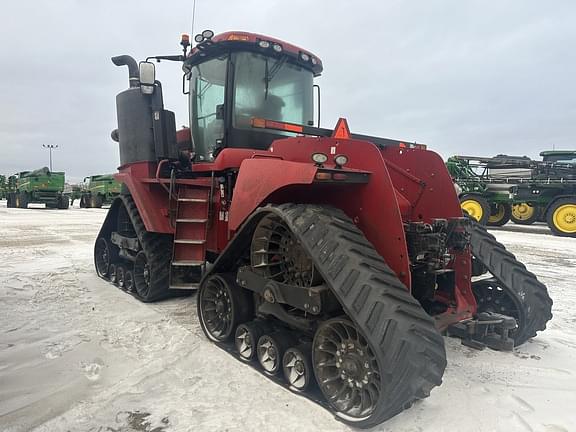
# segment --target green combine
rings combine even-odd
[[[0,199],[5,199],[7,196],[7,183],[6,176],[4,175],[0,175]]]
[[[7,189],[7,208],[27,208],[28,204],[32,203],[39,204],[45,204],[47,208],[67,209],[69,206],[69,200],[68,196],[64,194],[65,172],[52,172],[46,167],[33,171],[26,171],[18,173],[8,178]]]
[[[84,184],[81,193],[79,194],[80,204],[80,208],[99,208],[105,205],[110,205],[116,196],[120,195],[121,185],[118,181],[116,181],[112,174],[108,175],[97,175],[86,177],[84,180]]]

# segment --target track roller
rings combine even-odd
[[[237,328],[235,334],[235,345],[241,360],[248,362],[254,360],[257,356],[256,349],[256,345],[261,336],[265,333],[267,329],[263,323],[256,321],[240,324]]]
[[[124,289],[125,287],[125,274],[126,270],[124,266],[122,265],[117,265],[116,272],[116,281],[119,288]]]
[[[129,292],[133,292],[134,290],[134,285],[133,272],[129,270],[125,270],[124,281],[124,289]]]
[[[117,268],[116,264],[112,263],[109,265],[109,269],[108,274],[109,278],[112,283],[117,284]]]
[[[277,375],[282,370],[283,364],[283,355],[292,342],[290,335],[285,332],[279,331],[274,333],[261,336],[258,341],[257,346],[257,354],[258,360],[265,374],[272,376]]]
[[[314,373],[311,364],[311,344],[303,344],[298,346],[289,348],[285,351],[282,362],[284,376],[291,389],[296,392],[304,392],[311,386],[314,381]]]

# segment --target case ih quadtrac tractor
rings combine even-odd
[[[440,156],[419,145],[350,133],[343,119],[333,131],[314,126],[314,78],[323,71],[320,59],[306,50],[270,37],[235,31],[216,36],[208,30],[195,38],[197,45],[188,53],[188,39],[183,37],[184,55],[152,57],[183,62],[184,77],[189,83],[190,128],[176,132],[174,114],[163,107],[161,83],[156,80],[152,62],[139,65],[129,56],[114,57],[114,64],[128,66],[130,87],[117,96],[118,126],[112,137],[119,141],[121,164],[116,178],[123,183],[123,192],[112,204],[95,244],[95,264],[98,274],[147,303],[190,289],[196,290],[198,317],[206,336],[244,362],[330,409],[344,422],[362,428],[371,427],[399,413],[441,383],[446,363],[443,333],[461,337],[467,345],[507,350],[526,341],[544,328],[551,317],[551,302],[545,286],[479,225],[464,218],[451,179]]]

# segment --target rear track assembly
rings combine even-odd
[[[548,294],[546,286],[539,281],[533,273],[529,272],[523,264],[511,253],[478,223],[472,222],[469,227],[471,250],[473,255],[494,277],[476,281],[471,284],[478,304],[478,313],[488,312],[511,316],[517,320],[518,328],[510,331],[510,336],[514,341],[516,347],[546,328],[546,324],[552,317],[551,309],[552,301]]]
[[[433,387],[440,384],[446,364],[443,338],[434,327],[434,321],[429,317],[351,220],[339,210],[321,206],[285,204],[265,207],[252,214],[256,221],[271,217],[289,230],[294,240],[313,262],[313,268],[301,259],[294,257],[306,280],[310,280],[316,271],[341,304],[340,317],[323,316],[318,322],[317,332],[283,328],[288,340],[296,334],[297,340],[291,346],[311,346],[311,360],[315,377],[330,409],[342,420],[357,427],[367,428],[376,425],[409,407],[415,399],[427,397]],[[238,333],[243,339],[236,341],[242,359],[249,362],[258,352],[258,345],[252,340],[253,324],[248,318],[248,328],[241,326]],[[305,361],[297,363],[298,356],[284,354],[287,377],[293,377],[283,384],[299,392],[301,383],[297,375],[305,372]],[[270,351],[279,360],[277,349],[290,350],[290,347],[277,347],[260,337],[263,344],[260,356],[268,362],[268,376],[283,370],[269,360]],[[210,274],[202,281],[199,296],[213,278],[216,274]],[[251,292],[234,283],[233,292]],[[233,345],[224,343],[223,348],[233,350]],[[306,360],[308,353],[300,351],[302,359]],[[256,226],[248,221],[243,229]],[[310,397],[315,400],[317,393],[311,392]],[[230,262],[229,256],[219,258]],[[197,303],[202,318],[201,303]],[[245,344],[248,333],[250,343]],[[205,333],[207,326],[201,322]],[[216,261],[215,269],[221,268]]]

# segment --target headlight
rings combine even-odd
[[[348,157],[344,155],[337,155],[334,159],[335,164],[339,166],[341,166],[345,165],[348,161]]]
[[[306,61],[304,62],[308,62],[310,60],[310,56],[307,54],[303,52],[300,55],[301,60]]]
[[[315,57],[311,57],[311,61],[313,65],[316,65],[318,61],[317,60]]]
[[[210,39],[214,36],[214,32],[211,30],[205,30],[200,34],[206,39]]]
[[[312,156],[312,160],[317,164],[323,164],[328,160],[328,156],[326,154],[320,153],[313,153]]]
[[[276,44],[273,45],[273,49],[278,53],[282,52],[282,50],[283,50],[281,45],[276,43]]]
[[[260,41],[259,41],[258,45],[262,48],[269,48],[270,46],[270,42],[262,40]]]

